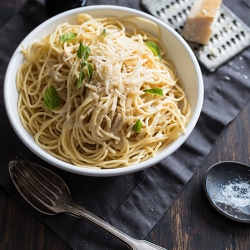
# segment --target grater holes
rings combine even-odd
[[[232,22],[235,26],[239,27],[240,25],[240,24],[237,20],[233,20]]]
[[[238,34],[237,33],[235,37],[240,41],[241,39],[240,35]]]
[[[207,58],[210,60],[213,60],[214,56],[211,54],[207,54]]]
[[[173,2],[173,1],[166,5],[165,8],[168,9],[169,9],[173,6],[174,7],[178,7],[179,3],[180,4],[179,0],[175,0],[175,2]]]
[[[188,14],[186,10],[187,9],[183,9],[183,11],[181,12],[185,13],[183,14],[187,16]]]
[[[221,29],[219,32],[221,36],[224,36],[224,33]]]
[[[220,48],[215,47],[211,47],[209,51],[209,52],[211,52],[206,55],[209,60],[217,59],[216,58],[220,55],[218,54],[222,54],[222,52]]]
[[[175,15],[173,15],[173,19],[178,22],[179,20],[177,16]]]
[[[240,32],[243,37],[246,37],[246,35],[244,31],[242,31]]]
[[[235,44],[236,44],[236,40],[233,38],[231,38],[231,42]]]
[[[217,21],[219,23],[223,23],[226,19],[226,17],[224,13],[221,13],[218,18]]]
[[[220,46],[225,50],[227,50],[226,46],[223,44]]]
[[[219,35],[218,34],[214,34],[214,36],[213,37],[217,40],[219,40]]]
[[[177,13],[180,18],[182,18],[182,14],[183,13],[179,12]]]
[[[165,10],[166,9],[162,8],[161,9],[156,11],[156,14],[160,17],[161,17],[165,16],[166,12],[165,14]]]
[[[221,13],[220,16],[220,18],[225,20],[226,18],[225,14],[223,13]]]
[[[228,31],[229,31],[227,27],[223,27],[223,29],[222,29],[224,33],[228,33]]]
[[[171,24],[173,24],[173,22],[171,18],[168,18],[168,22]]]
[[[239,33],[235,35],[235,39],[234,39],[236,44],[237,40],[238,42],[244,40],[244,39],[246,36],[245,32],[244,31],[240,31]]]

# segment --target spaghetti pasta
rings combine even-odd
[[[144,161],[154,156],[185,132],[185,128],[190,118],[191,110],[189,103],[186,97],[183,85],[177,75],[173,61],[167,57],[165,49],[159,38],[155,38],[141,30],[132,22],[128,19],[108,18],[94,18],[82,13],[78,18],[79,24],[73,25],[66,23],[59,25],[56,30],[41,41],[34,42],[27,48],[22,48],[26,60],[19,69],[17,75],[17,88],[19,92],[18,109],[21,121],[26,130],[33,136],[36,143],[56,158],[81,167],[96,168],[113,168],[124,167]],[[53,91],[57,92],[60,99],[59,105],[50,109],[45,106],[46,95],[50,94],[52,106],[54,100]],[[153,48],[147,45],[148,41],[156,47]],[[49,93],[51,85],[55,89]]]

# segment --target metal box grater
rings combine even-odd
[[[216,69],[227,61],[249,46],[250,46],[250,28],[243,22],[231,11],[224,5],[222,4],[220,8],[220,13],[211,37],[207,45],[203,45],[187,41],[200,63],[208,70],[213,73]],[[141,0],[142,6],[151,14],[168,24],[180,34],[181,34],[190,11],[193,4],[194,0]]]

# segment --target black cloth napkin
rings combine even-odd
[[[48,18],[48,16],[42,3],[35,0],[30,0],[19,13],[12,18],[0,31],[0,82],[1,86],[0,109],[0,160],[1,164],[0,173],[0,184],[14,197],[45,223],[74,250],[83,249],[97,250],[104,249],[128,249],[86,221],[63,214],[52,216],[43,215],[32,208],[21,198],[10,180],[8,172],[8,163],[22,152],[26,157],[32,161],[45,166],[59,174],[68,184],[74,199],[90,211],[131,236],[140,239],[145,238],[182,190],[206,157],[216,139],[225,126],[233,120],[250,98],[250,52],[249,48],[222,66],[215,73],[209,73],[202,68],[205,88],[205,97],[202,112],[196,127],[186,142],[175,153],[158,164],[146,170],[119,177],[99,178],[80,176],[57,169],[44,162],[28,150],[15,134],[8,120],[3,103],[3,85],[5,73],[8,63],[15,49],[24,37],[35,27]],[[249,9],[242,3],[236,0],[223,0],[225,4],[246,23],[250,26]],[[140,5],[139,0],[88,0],[86,5],[107,4],[125,6],[145,11]]]

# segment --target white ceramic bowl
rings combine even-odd
[[[199,65],[193,53],[181,36],[170,27],[163,22],[156,18],[143,12],[124,7],[103,5],[93,6],[74,9],[58,15],[44,22],[31,32],[21,43],[17,48],[10,61],[6,74],[4,86],[4,100],[7,113],[12,126],[16,133],[26,146],[38,156],[49,163],[57,167],[67,171],[82,175],[106,177],[111,176],[122,175],[142,170],[154,165],[176,151],[184,142],[188,137],[194,128],[199,117],[202,107],[204,90],[202,76]],[[174,60],[178,74],[181,78],[185,86],[185,91],[188,99],[191,105],[192,111],[191,119],[186,129],[186,134],[179,137],[179,138],[153,158],[139,164],[131,166],[115,169],[97,169],[81,168],[59,160],[49,154],[38,146],[34,141],[31,135],[25,130],[20,121],[17,108],[18,93],[16,87],[16,74],[17,70],[23,62],[24,58],[21,49],[21,45],[26,47],[35,40],[39,40],[53,31],[55,27],[62,23],[67,22],[77,24],[77,14],[85,12],[95,17],[104,17],[111,16],[122,17],[131,15],[143,17],[152,21],[158,24],[161,30],[162,36],[162,40],[165,44],[169,56]],[[156,31],[150,24],[139,20],[137,24],[142,29],[151,34],[157,36]]]

